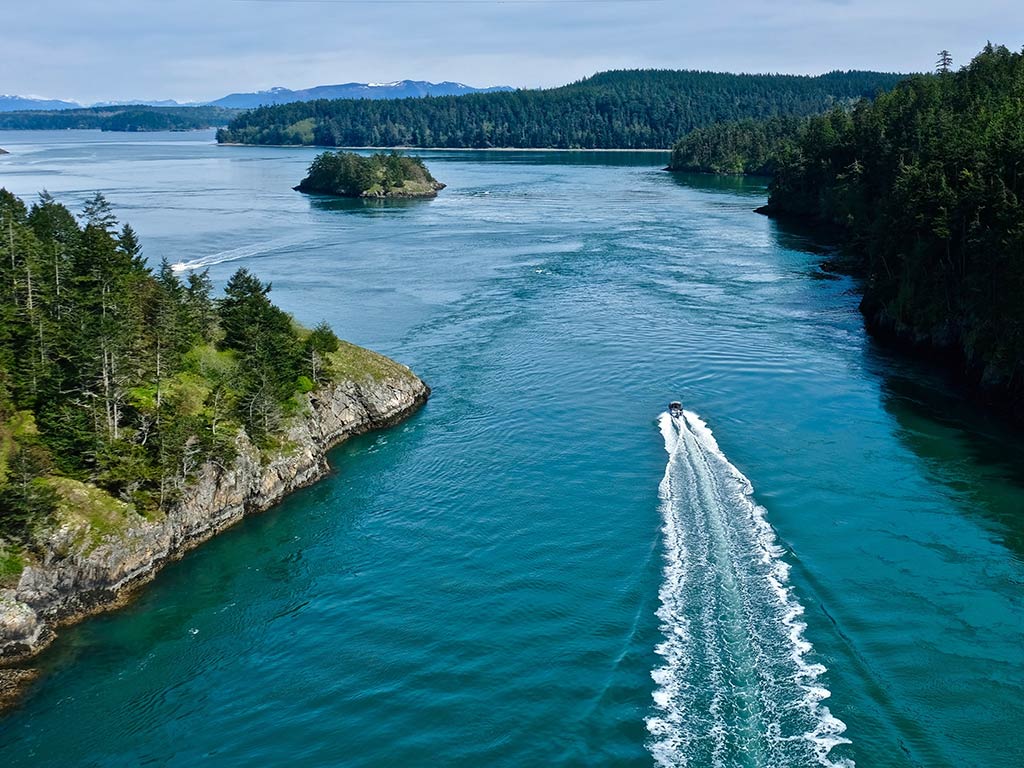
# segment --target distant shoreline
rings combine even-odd
[[[642,149],[618,148],[556,148],[534,147],[525,148],[513,147],[493,147],[485,148],[463,147],[427,147],[405,146],[336,146],[314,145],[249,144],[234,142],[217,142],[217,146],[234,147],[308,148],[334,150],[365,150],[384,151],[388,150],[405,151],[458,152],[462,151],[497,152],[573,152],[618,153],[624,152],[639,153],[658,153],[671,152],[671,148],[659,149],[646,148]]]

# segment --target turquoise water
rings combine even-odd
[[[435,176],[449,185],[436,200],[387,205],[324,201],[291,192],[313,150],[213,147],[209,134],[120,135],[0,132],[0,184],[25,196],[44,188],[73,205],[100,188],[141,235],[148,258],[208,267],[219,282],[241,265],[274,282],[274,298],[307,325],[327,318],[343,336],[409,363],[435,390],[429,405],[407,424],[345,444],[333,454],[334,475],[173,563],[126,608],[67,630],[41,661],[44,674],[22,707],[0,720],[0,757],[5,766],[465,765],[990,766],[1024,763],[1019,727],[1024,718],[1024,453],[1020,439],[951,395],[941,375],[877,349],[863,335],[852,282],[821,274],[816,242],[750,212],[766,195],[758,183],[673,177],[658,170],[666,158],[648,154],[438,152],[425,155]],[[669,399],[681,399],[690,413],[676,423],[661,414]]]

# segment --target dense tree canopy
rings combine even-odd
[[[891,92],[849,111],[837,110],[810,120],[778,159],[778,170],[770,191],[769,210],[777,214],[809,217],[844,227],[869,276],[862,308],[873,327],[905,339],[962,352],[971,370],[994,388],[1020,393],[1024,359],[1024,169],[1024,54],[989,45],[965,69],[909,78]]]
[[[80,220],[45,192],[31,208],[4,189],[0,194],[0,556],[8,544],[25,544],[57,503],[58,476],[89,482],[134,505],[138,511],[157,511],[172,503],[200,465],[210,459],[225,460],[231,457],[241,428],[259,443],[270,444],[283,417],[297,407],[296,393],[310,391],[331,374],[329,354],[338,348],[338,340],[325,324],[308,334],[269,300],[270,287],[243,269],[230,278],[223,299],[213,299],[211,282],[205,271],[180,278],[165,260],[154,272],[143,262],[137,237],[128,225],[119,226],[107,201],[98,194],[86,203]]]
[[[775,172],[780,155],[793,145],[795,138],[807,120],[797,117],[776,117],[763,120],[749,119],[719,123],[692,131],[674,144],[668,170],[677,171],[728,174],[771,175]]]
[[[692,71],[636,70],[606,72],[561,88],[381,101],[361,100],[323,100],[264,107],[240,115],[217,134],[220,142],[260,144],[313,144],[323,146],[351,146],[621,148],[666,148],[691,129],[726,120],[820,113],[835,104],[847,104],[893,86],[901,76],[868,72],[835,72],[815,77],[779,75],[739,75]]]
[[[295,189],[301,191],[349,197],[432,196],[443,186],[436,181],[420,158],[407,156],[396,153],[376,153],[367,157],[348,152],[325,152],[318,155],[310,166],[307,175]]]
[[[0,130],[30,130],[99,129],[107,131],[137,132],[142,131],[191,130],[222,126],[239,113],[238,110],[215,107],[159,107],[142,105],[98,107],[62,110],[29,110],[0,113]]]

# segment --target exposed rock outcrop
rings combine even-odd
[[[0,656],[9,664],[19,664],[46,646],[55,637],[55,629],[89,614],[117,605],[133,588],[150,579],[165,564],[241,519],[246,514],[266,510],[290,492],[319,479],[328,471],[326,451],[352,436],[396,423],[416,410],[429,397],[429,388],[409,370],[389,361],[387,374],[340,382],[309,394],[306,412],[292,420],[285,439],[288,450],[269,457],[255,447],[244,433],[239,433],[237,458],[228,466],[205,464],[178,504],[161,518],[151,520],[138,516],[138,522],[96,541],[65,525],[50,534],[40,561],[25,568],[15,589],[0,590]],[[13,690],[32,677],[26,669],[0,667],[0,701],[11,698]]]

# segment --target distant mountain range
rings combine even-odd
[[[509,86],[499,86],[484,88],[476,88],[460,83],[447,81],[439,83],[413,80],[401,80],[387,83],[350,83],[318,86],[299,90],[277,87],[258,92],[234,93],[213,101],[181,103],[173,100],[147,100],[102,102],[86,105],[70,101],[28,96],[0,95],[0,112],[31,110],[59,110],[114,106],[139,105],[167,107],[180,106],[215,106],[237,109],[249,109],[264,105],[274,105],[323,99],[393,99],[428,96],[445,96],[515,90]]]
[[[236,93],[208,103],[212,106],[246,109],[264,105],[273,105],[322,99],[392,99],[431,96],[447,96],[515,90],[509,86],[500,86],[484,88],[476,88],[460,83],[447,81],[439,83],[410,80],[403,80],[387,83],[349,83],[333,85],[326,85],[295,91],[280,87],[253,93]]]
[[[27,110],[55,110],[79,108],[81,105],[73,102],[47,99],[38,97],[28,97],[0,94],[0,112]]]

